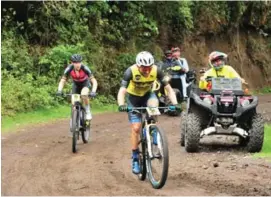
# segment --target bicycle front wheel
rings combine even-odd
[[[157,126],[155,125],[154,125],[150,127],[150,131],[151,137],[150,136],[151,143],[151,147],[147,147],[148,150],[151,150],[152,154],[151,156],[148,151],[147,158],[147,160],[146,160],[148,176],[150,182],[153,187],[153,188],[158,189],[162,188],[165,184],[167,179],[168,173],[169,159],[168,144],[166,136],[163,130]]]
[[[139,180],[144,181],[146,178],[147,171],[146,168],[146,139],[144,135],[144,130],[142,129],[140,133],[139,151],[139,160],[141,171],[139,175],[138,176]]]
[[[73,110],[72,113],[73,113],[72,116],[72,125],[71,129],[73,134],[72,143],[72,152],[75,153],[77,152],[77,147],[76,149],[77,143],[77,139],[78,141],[79,135],[78,116],[79,114],[77,110]]]

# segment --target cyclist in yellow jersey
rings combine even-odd
[[[125,71],[123,79],[118,94],[118,99],[119,111],[127,111],[128,107],[143,107],[148,106],[153,107],[157,107],[159,103],[155,93],[151,91],[153,84],[155,80],[159,80],[165,87],[169,94],[170,99],[174,105],[176,110],[180,110],[180,107],[178,105],[175,93],[169,84],[164,78],[164,74],[154,63],[154,59],[152,55],[148,51],[143,51],[138,54],[136,58],[136,64],[132,65]],[[136,113],[129,112],[128,117],[131,124],[132,161],[132,171],[136,174],[140,173],[140,168],[138,159],[139,155],[138,144],[138,138],[141,126],[141,116]],[[156,139],[156,132],[153,133],[153,138]],[[126,100],[127,104],[126,106],[125,102],[125,96],[127,94]]]
[[[239,74],[230,66],[225,64],[225,62],[227,58],[227,54],[217,51],[213,51],[209,56],[209,64],[211,67],[210,69],[206,71],[202,77],[200,79],[199,84],[199,88],[202,89],[206,89],[208,84],[206,80],[207,77],[216,77],[235,78],[240,78],[243,84],[247,84],[243,78],[241,78]]]

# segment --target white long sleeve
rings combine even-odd
[[[187,60],[184,58],[180,58],[179,60],[183,68],[185,68],[188,72],[189,70],[189,68]]]

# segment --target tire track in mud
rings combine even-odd
[[[131,173],[130,130],[126,113],[110,113],[95,116],[93,121],[92,140],[89,144],[80,143],[78,153],[74,155],[71,151],[71,138],[67,137],[69,129],[69,121],[66,120],[23,129],[27,131],[6,135],[2,140],[2,195],[120,195],[244,195],[271,195],[271,163],[261,159],[252,159],[249,154],[239,149],[228,147],[220,148],[203,148],[200,153],[190,154],[186,153],[179,143],[180,135],[179,131],[180,123],[180,118],[163,116],[159,117],[159,123],[166,132],[168,138],[170,158],[168,179],[165,186],[159,190],[152,189],[148,181],[139,181],[136,176]],[[263,113],[266,120],[270,119],[271,111],[271,95],[260,96],[259,111]]]

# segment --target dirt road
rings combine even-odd
[[[166,130],[169,144],[170,160],[169,175],[165,186],[159,190],[152,189],[151,185],[146,181],[142,182],[138,180],[136,176],[131,173],[131,162],[129,126],[126,113],[109,113],[111,114],[95,115],[93,123],[92,141],[88,144],[80,143],[78,154],[71,153],[71,140],[68,136],[68,120],[38,126],[29,128],[25,131],[14,134],[2,136],[2,195],[118,195],[216,195],[271,195],[271,163],[262,159],[254,159],[247,153],[241,150],[227,147],[221,148],[203,148],[200,153],[188,154],[179,146],[179,132],[180,118],[175,118],[164,116],[160,117],[160,126]],[[271,113],[271,95],[260,97],[259,109],[264,115],[267,121],[270,121]]]

